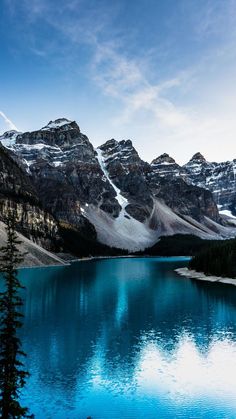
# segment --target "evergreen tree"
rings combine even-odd
[[[190,269],[195,269],[196,271],[203,272],[207,275],[213,275],[225,277],[227,276],[229,277],[236,278],[236,239],[232,239],[228,240],[222,241],[216,244],[209,245],[208,249],[204,249],[195,255],[192,259],[189,264]]]
[[[18,330],[22,325],[22,316],[20,309],[23,303],[22,299],[19,295],[19,292],[22,287],[17,276],[17,267],[22,260],[24,255],[20,252],[18,247],[21,242],[18,239],[15,230],[15,220],[13,215],[10,214],[6,223],[7,241],[6,245],[0,249],[0,271],[3,275],[4,281],[4,285],[3,292],[0,293],[0,414],[2,419],[9,419],[33,417],[28,415],[28,409],[21,406],[19,401],[20,391],[24,386],[29,372],[24,371],[24,366],[22,361],[25,355],[21,348],[21,342],[17,334]]]

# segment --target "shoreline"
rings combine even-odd
[[[139,258],[163,258],[167,259],[174,258],[185,258],[190,260],[191,256],[182,255],[176,256],[163,256],[159,255],[155,256],[141,255],[119,255],[117,256],[93,256],[80,258],[68,259],[61,259],[63,263],[53,264],[49,264],[29,265],[19,266],[17,269],[41,268],[60,267],[69,266],[73,263],[82,262],[94,261],[98,260],[111,259],[132,258],[136,259]]]
[[[236,278],[220,277],[209,275],[209,276],[201,272],[198,272],[194,270],[190,270],[186,267],[182,268],[175,269],[175,272],[179,274],[179,275],[187,278],[194,279],[207,282],[223,283],[224,284],[232,285],[236,286]]]

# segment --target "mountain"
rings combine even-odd
[[[63,261],[48,250],[54,251],[59,250],[60,242],[58,224],[52,214],[46,211],[43,208],[39,200],[35,189],[30,177],[15,160],[12,155],[7,149],[0,145],[0,246],[6,245],[6,234],[4,221],[7,219],[9,208],[16,214],[16,222],[19,238],[22,242],[20,246],[22,251],[27,253],[24,262],[27,266],[50,265],[54,265],[63,264]]]
[[[38,244],[33,240],[28,238],[24,235],[17,233],[18,238],[21,243],[19,246],[20,250],[25,254],[23,262],[22,261],[21,266],[39,266],[52,265],[50,266],[59,265],[66,265],[66,262],[54,253],[50,252]],[[5,246],[7,239],[6,231],[4,223],[0,221],[0,246]],[[37,237],[34,234],[34,239]]]
[[[171,178],[174,176],[179,176],[180,174],[181,168],[175,161],[175,160],[166,153],[165,153],[154,159],[151,163],[152,172],[158,175],[162,176],[166,178],[170,176]]]
[[[225,210],[231,211],[233,215],[236,215],[236,181],[235,177],[236,173],[236,160],[219,163],[206,161],[204,157],[200,153],[196,153],[188,163],[183,166],[183,170],[186,174],[186,177],[188,182],[198,186],[203,187],[211,191],[220,211]]]
[[[159,176],[173,180],[180,177],[187,183],[210,191],[213,196],[221,215],[236,216],[236,160],[218,163],[216,162],[208,162],[201,153],[197,152],[186,164],[181,167],[168,155],[164,154],[153,160],[152,165],[155,172],[159,174]]]
[[[181,167],[168,155],[164,154],[156,159],[150,164],[141,159],[130,140],[117,141],[112,139],[95,149],[87,137],[82,133],[76,122],[64,118],[60,118],[33,132],[18,133],[14,131],[9,132],[0,137],[1,142],[12,163],[22,176],[21,188],[17,189],[17,200],[23,189],[32,197],[45,214],[50,214],[52,222],[56,229],[54,235],[62,228],[75,232],[86,239],[109,246],[134,251],[153,246],[162,235],[184,234],[192,234],[205,239],[235,236],[235,228],[227,226],[227,221],[220,216],[213,194],[206,185],[205,165],[209,164],[198,154],[186,165]],[[19,177],[16,173],[11,178]]]
[[[24,235],[30,239],[35,241],[40,245],[48,249],[52,250],[56,248],[58,229],[57,223],[52,214],[43,208],[34,185],[31,178],[25,170],[19,166],[15,159],[12,158],[12,153],[1,145],[0,146],[0,221],[5,222],[9,208],[15,211],[18,231],[24,233]]]

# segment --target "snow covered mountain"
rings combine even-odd
[[[219,210],[227,210],[236,215],[236,160],[219,163],[213,162],[207,162],[203,156],[199,152],[192,157],[192,158],[183,168],[186,173],[187,181],[195,185],[207,188],[211,191],[218,206]]]
[[[169,156],[165,154],[149,163],[144,162],[139,156],[130,140],[117,142],[113,139],[95,149],[86,135],[82,134],[76,122],[63,118],[53,121],[38,131],[22,133],[11,131],[0,137],[1,144],[8,149],[12,157],[28,177],[37,193],[37,197],[45,211],[52,214],[58,222],[93,236],[106,245],[133,251],[152,246],[161,235],[184,234],[192,234],[204,238],[213,238],[232,237],[236,234],[235,226],[227,226],[227,220],[220,217],[216,203],[210,190],[211,181],[205,180],[209,178],[209,166],[215,170],[215,163],[209,164],[200,156],[195,157],[186,165],[181,167]],[[211,176],[212,180],[216,177],[216,170]],[[229,209],[228,204],[224,203],[224,209]],[[223,203],[223,194],[219,198]],[[214,184],[214,197],[215,193],[216,184]],[[228,172],[224,169],[225,177]]]
[[[212,192],[215,201],[221,214],[231,216],[236,214],[236,160],[219,163],[215,162],[208,162],[198,151],[190,160],[190,161],[181,167],[167,154],[162,155],[156,159],[151,164],[154,170],[159,176],[171,179],[178,177],[181,177],[185,182],[208,190]]]

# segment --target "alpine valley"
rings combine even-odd
[[[141,159],[130,140],[117,141],[112,139],[95,149],[86,135],[82,134],[76,122],[63,118],[50,122],[38,131],[21,133],[14,131],[7,132],[0,137],[0,241],[4,241],[4,225],[9,207],[15,210],[17,215],[17,227],[28,253],[28,263],[34,264],[47,263],[61,263],[60,254],[73,254],[80,256],[131,253],[153,247],[162,236],[187,235],[195,236],[207,240],[220,240],[236,236],[236,160],[221,163],[207,162],[200,153],[196,153],[187,164],[180,166],[168,154],[164,154],[147,163]]]

